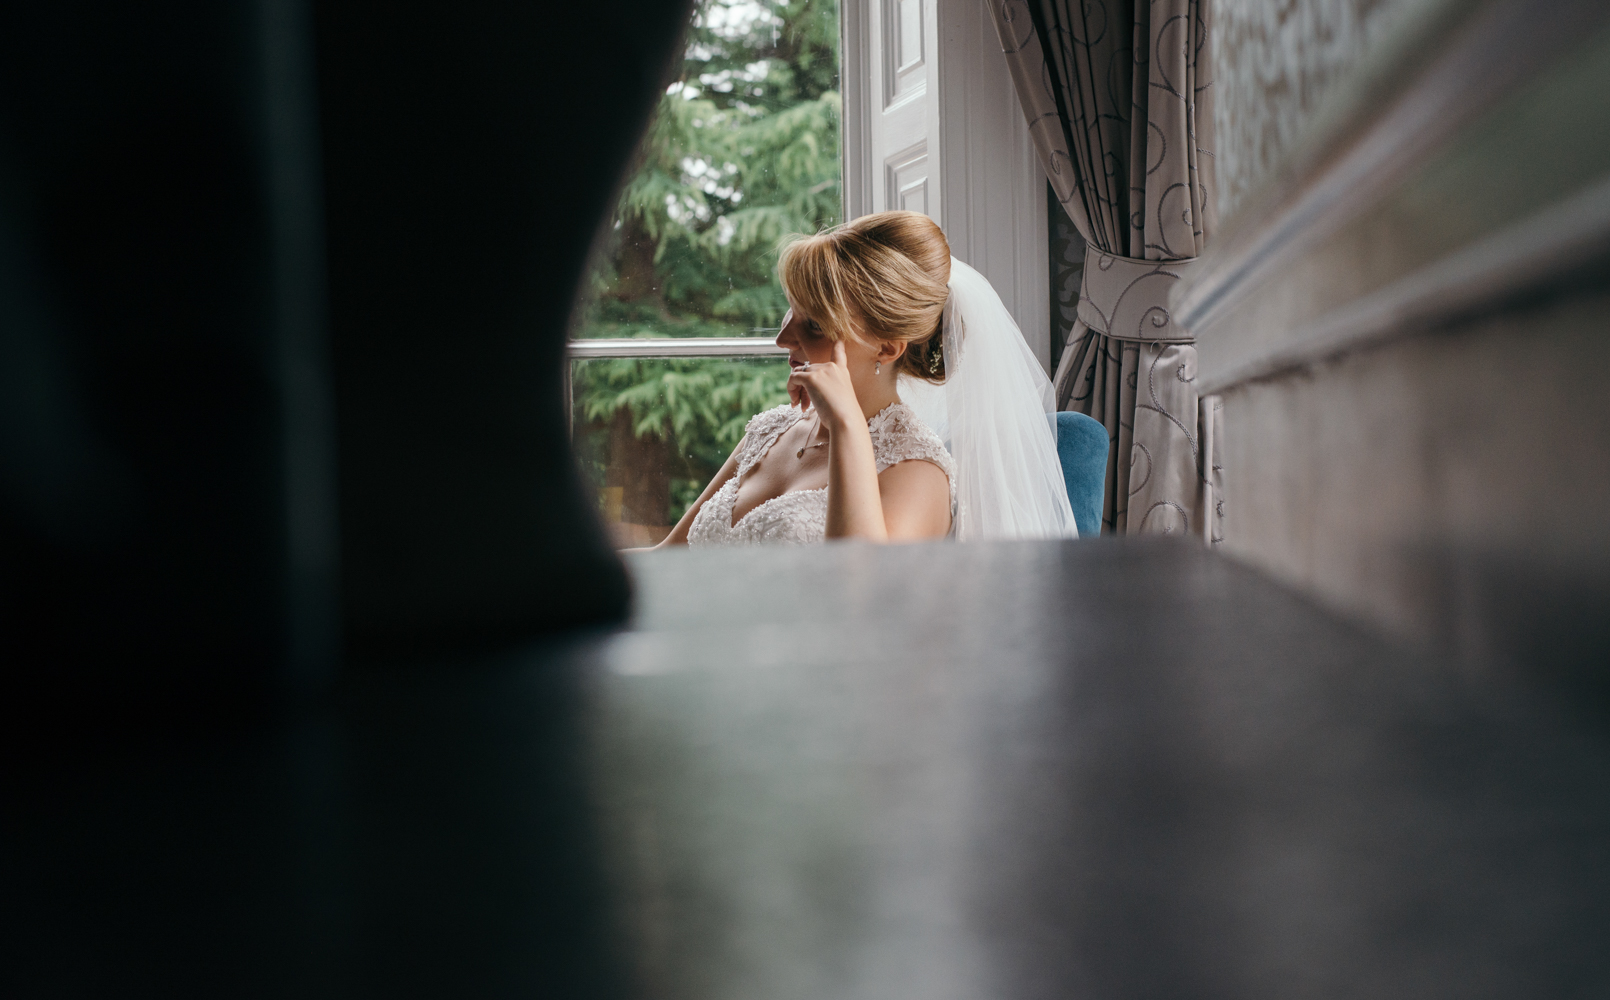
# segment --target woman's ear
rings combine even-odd
[[[901,357],[906,351],[908,343],[904,341],[893,341],[881,338],[878,343],[877,359],[885,363],[891,363]]]

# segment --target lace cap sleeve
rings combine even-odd
[[[737,453],[737,475],[741,478],[764,456],[779,435],[801,418],[800,412],[785,404],[757,414],[750,419],[745,429],[745,437]]]
[[[909,407],[901,402],[890,406],[872,418],[869,423],[878,473],[900,462],[911,460],[929,461],[944,471],[950,482],[951,497],[953,505],[956,497],[956,471],[954,461],[937,434],[921,421]]]

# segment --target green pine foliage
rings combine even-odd
[[[577,338],[771,336],[788,308],[775,274],[777,244],[787,234],[816,232],[841,220],[840,97],[838,90],[838,0],[761,3],[754,0],[701,0],[694,13],[679,77],[668,89],[622,193],[610,237],[590,275],[592,297],[574,333]],[[662,442],[671,482],[668,524],[681,514],[740,438],[749,415],[786,401],[786,363],[718,359],[624,360],[578,362],[573,368],[579,455],[598,483],[603,483],[606,427],[627,409],[635,435]]]

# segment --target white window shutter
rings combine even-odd
[[[899,207],[926,213],[944,227],[954,254],[988,277],[1017,321],[1036,357],[1049,369],[1051,337],[1046,186],[985,0],[843,0],[844,198],[846,218]]]

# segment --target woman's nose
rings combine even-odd
[[[793,317],[791,309],[785,316],[775,342],[780,348],[789,349],[798,342],[793,330]]]

